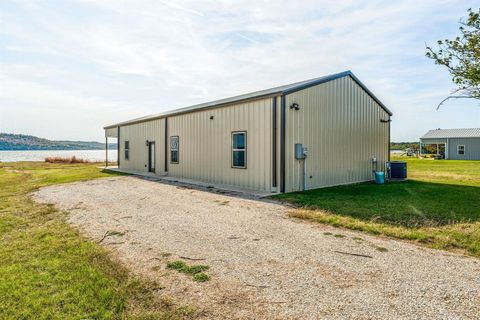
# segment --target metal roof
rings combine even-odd
[[[312,79],[294,83],[276,87],[260,91],[253,92],[224,99],[208,102],[174,110],[147,116],[126,121],[114,124],[104,127],[104,129],[125,125],[133,124],[180,114],[193,112],[209,108],[213,108],[247,100],[251,100],[257,98],[265,98],[278,95],[284,95],[305,89],[312,86],[313,86],[348,76],[349,76],[368,94],[390,115],[392,115],[391,111],[349,70],[339,73]]]
[[[473,138],[477,137],[480,138],[480,128],[461,128],[459,129],[437,129],[428,131],[426,134],[421,137],[421,139],[438,138]]]

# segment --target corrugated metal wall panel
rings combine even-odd
[[[120,168],[144,172],[148,172],[148,148],[146,145],[146,140],[153,141],[155,142],[155,160],[156,173],[164,173],[164,151],[165,119],[158,119],[150,121],[131,125],[123,126],[120,129]],[[124,147],[127,140],[129,141],[130,149],[130,154],[129,161],[125,159]]]
[[[388,159],[388,124],[379,120],[389,120],[389,115],[364,91],[349,76],[287,95],[286,100],[286,192],[297,191],[302,189],[303,170],[301,161],[295,160],[294,153],[294,143],[303,143],[309,150],[309,155],[307,161],[307,182],[308,188],[315,188],[364,181],[372,179],[372,157],[378,157],[378,170],[385,170],[385,163]],[[300,111],[289,110],[289,106],[294,102],[300,105]]]
[[[302,143],[309,148],[308,165],[308,188],[315,188],[364,181],[372,179],[372,156],[378,157],[378,170],[385,170],[384,164],[388,159],[388,133],[389,124],[379,121],[389,119],[388,114],[354,81],[350,77],[346,77],[286,95],[286,187],[285,192],[301,190],[303,173],[301,162],[294,159],[294,143]],[[180,141],[179,164],[170,164],[170,151],[167,152],[169,175],[176,177],[263,191],[274,191],[280,189],[281,179],[280,173],[281,165],[281,98],[277,96],[277,189],[272,187],[273,168],[272,163],[273,99],[269,98],[169,117],[167,137],[179,136]],[[143,171],[147,171],[148,151],[145,140],[156,141],[156,163],[157,173],[164,172],[164,149],[165,119],[158,119],[121,127],[120,140],[120,157],[121,168]],[[232,168],[231,139],[232,131],[247,131],[247,169]],[[124,140],[130,140],[130,160],[124,160]],[[288,108],[294,101],[300,105],[300,111],[293,111]]]
[[[211,183],[227,185],[250,189],[265,191],[272,191],[272,151],[272,99],[268,98],[220,108],[169,117],[168,131],[170,136],[179,136],[180,143],[178,164],[170,163],[170,153],[168,156],[169,176],[192,179]],[[247,169],[232,168],[232,156],[231,151],[232,139],[231,134],[235,131],[247,131]]]
[[[449,149],[448,147],[449,155],[449,160],[480,160],[480,138],[450,138],[449,141]],[[459,155],[457,151],[458,145],[465,145],[465,155]]]

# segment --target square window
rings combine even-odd
[[[457,151],[458,155],[464,155],[465,153],[465,145],[458,145],[457,147]]]
[[[245,149],[245,133],[234,133],[233,136],[233,149]]]
[[[245,151],[233,151],[233,166],[236,167],[245,167]]]

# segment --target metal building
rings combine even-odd
[[[420,151],[424,145],[435,145],[436,154],[444,155],[445,159],[458,160],[480,160],[480,128],[466,128],[464,129],[437,129],[428,131],[427,133],[420,138]]]
[[[110,125],[105,127],[106,137],[118,137],[118,160],[120,169],[129,172],[147,172],[214,184],[266,192],[289,192],[373,180],[372,170],[385,170],[385,164],[389,159],[390,123],[391,112],[359,80],[350,70],[341,73],[198,105]]]

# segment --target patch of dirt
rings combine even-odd
[[[175,298],[178,302],[191,304],[199,310],[200,319],[316,319],[320,318],[369,319],[444,319],[449,318],[474,319],[479,317],[480,293],[479,260],[451,253],[423,248],[404,242],[385,239],[290,218],[287,213],[293,208],[274,203],[209,192],[179,185],[144,180],[134,177],[118,177],[44,188],[34,194],[37,201],[52,203],[70,212],[69,222],[94,240],[111,249],[119,259],[137,274],[155,280],[166,288],[157,293],[167,299]],[[191,276],[166,268],[167,262],[183,259],[188,264],[209,265],[210,282],[194,282]]]

